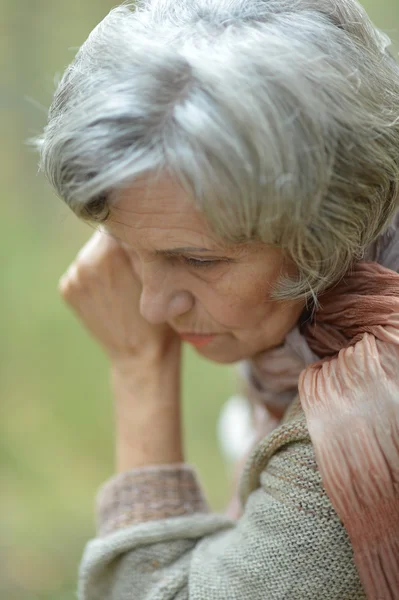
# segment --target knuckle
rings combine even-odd
[[[85,276],[90,276],[93,272],[93,270],[100,271],[116,261],[120,260],[123,250],[119,244],[108,235],[102,234],[101,238],[95,234],[77,255],[77,261]]]
[[[60,279],[58,283],[58,289],[61,294],[65,296],[68,295],[79,286],[79,279],[80,279],[76,263],[72,263],[64,275]]]
[[[59,282],[58,287],[58,291],[61,296],[65,299],[68,299],[72,294],[74,290],[73,284],[72,284],[70,280],[64,278]]]

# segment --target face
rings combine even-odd
[[[180,185],[166,176],[150,186],[145,178],[119,193],[116,205],[112,207],[111,216],[105,227],[108,232],[123,243],[132,254],[136,271],[142,283],[140,310],[143,317],[152,324],[167,323],[186,341],[194,345],[201,355],[219,363],[230,363],[251,357],[264,350],[280,345],[289,331],[297,322],[305,303],[297,301],[276,301],[271,298],[271,292],[280,275],[293,267],[285,262],[280,250],[260,243],[226,245],[217,238]]]

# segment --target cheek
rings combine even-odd
[[[211,318],[227,328],[244,328],[255,324],[273,314],[276,309],[276,303],[270,300],[270,291],[268,286],[254,286],[253,282],[249,282],[241,279],[240,285],[219,286],[206,294],[200,300],[204,308]]]

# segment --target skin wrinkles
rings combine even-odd
[[[280,345],[289,331],[296,323],[304,307],[301,301],[276,301],[271,298],[271,292],[281,273],[290,267],[279,249],[258,242],[225,246],[214,234],[183,188],[170,177],[166,175],[155,183],[148,184],[145,179],[120,192],[105,228],[107,232],[123,243],[130,254],[135,271],[142,284],[140,311],[144,318],[154,324],[167,323],[178,333],[218,334],[214,340],[196,351],[215,362],[229,363],[248,358],[262,351]],[[186,263],[188,259],[222,261],[208,266],[197,266]],[[185,249],[185,253],[177,252],[177,247]]]

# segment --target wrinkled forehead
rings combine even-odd
[[[131,245],[135,243],[162,246],[164,242],[177,242],[184,246],[200,246],[211,247],[215,249],[227,247],[212,231],[204,216],[197,207],[193,199],[180,183],[166,173],[156,179],[149,176],[140,178],[113,194],[111,213],[105,229],[115,237],[126,243]]]

